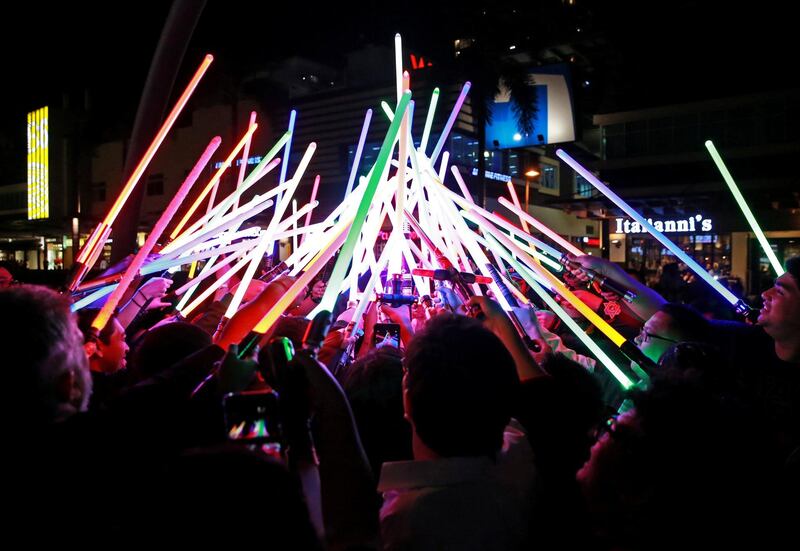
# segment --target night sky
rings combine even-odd
[[[729,2],[674,1],[670,2],[576,2],[591,9],[592,17],[582,31],[603,33],[617,54],[598,63],[607,73],[602,93],[613,100],[604,104],[621,109],[739,94],[796,86],[796,20],[781,3],[763,2],[745,10]],[[0,37],[4,59],[3,108],[0,112],[0,147],[8,153],[24,135],[24,113],[46,103],[55,104],[64,91],[81,98],[83,89],[89,89],[94,107],[110,124],[129,129],[170,2],[129,3],[128,8],[102,4],[100,8],[70,2],[49,6],[28,2],[5,20],[5,28]],[[444,56],[456,36],[468,36],[481,21],[481,10],[461,3],[414,2],[399,16],[393,3],[328,3],[327,7],[306,8],[307,3],[291,2],[276,8],[273,3],[208,0],[184,61],[184,74],[192,73],[205,52],[216,55],[216,67],[237,72],[293,54],[305,55],[341,67],[346,51],[370,43],[392,46],[394,32],[402,32],[407,47]],[[531,3],[504,3],[504,10],[518,9],[516,32],[545,33],[553,29],[546,21],[548,10],[559,9],[560,0]],[[498,26],[494,35],[504,37],[508,30]],[[0,184],[12,183],[1,177]]]

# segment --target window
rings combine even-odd
[[[593,190],[593,186],[584,178],[580,174],[574,173],[574,193],[576,197],[583,198],[591,198]]]
[[[164,194],[164,178],[162,173],[156,173],[148,176],[147,185],[147,196],[158,196]]]
[[[541,176],[539,181],[540,185],[540,192],[553,195],[559,195],[558,169],[558,165],[546,163],[542,158],[541,169]]]

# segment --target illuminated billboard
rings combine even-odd
[[[48,144],[49,140],[48,131],[48,107],[46,106],[27,114],[27,166],[28,220],[45,219],[49,217],[49,165]]]
[[[528,75],[536,92],[537,113],[531,134],[525,134],[517,127],[517,120],[507,91],[497,95],[492,108],[492,123],[486,125],[486,141],[487,149],[505,149],[575,141],[574,117],[569,68],[564,63],[549,66],[537,67]]]

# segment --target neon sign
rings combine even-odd
[[[49,139],[48,128],[49,122],[48,107],[46,106],[27,114],[27,172],[28,220],[44,219],[49,218]]]
[[[702,215],[698,214],[683,220],[654,220],[648,217],[647,221],[654,226],[656,230],[665,233],[689,233],[702,232],[706,233],[712,231],[713,227],[713,221],[709,218],[704,218]],[[623,233],[627,234],[638,233],[646,233],[646,230],[637,222],[633,222],[625,218],[616,218],[616,228],[615,233]]]

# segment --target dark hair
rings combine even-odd
[[[87,342],[92,327],[92,323],[100,311],[98,308],[83,308],[77,312],[77,319],[79,328],[84,337],[84,342]],[[114,325],[113,321],[116,319],[116,315],[112,315],[106,324],[98,334],[99,339],[105,344],[108,345],[114,332]]]
[[[403,370],[401,353],[396,347],[385,346],[373,350],[352,364],[342,375],[341,382],[351,406],[364,448],[374,472],[378,473],[383,462],[409,460],[413,458],[410,427],[404,418],[402,387]]]
[[[158,374],[192,354],[211,344],[211,338],[203,329],[186,322],[173,322],[155,328],[147,332],[142,338],[131,356],[129,371],[132,383],[138,382]]]
[[[668,315],[673,319],[671,326],[678,335],[680,341],[689,340],[699,342],[703,342],[707,340],[709,336],[709,323],[707,319],[695,309],[684,304],[674,303],[665,303],[659,307],[658,311]]]
[[[405,382],[411,417],[419,438],[436,453],[445,457],[493,455],[502,447],[504,428],[510,419],[512,406],[519,388],[519,381],[513,359],[500,340],[479,322],[471,318],[447,314],[435,317],[412,340],[407,350],[405,361],[407,371]]]
[[[785,261],[786,271],[792,275],[796,281],[799,287],[800,285],[800,256],[795,256],[790,258]]]

